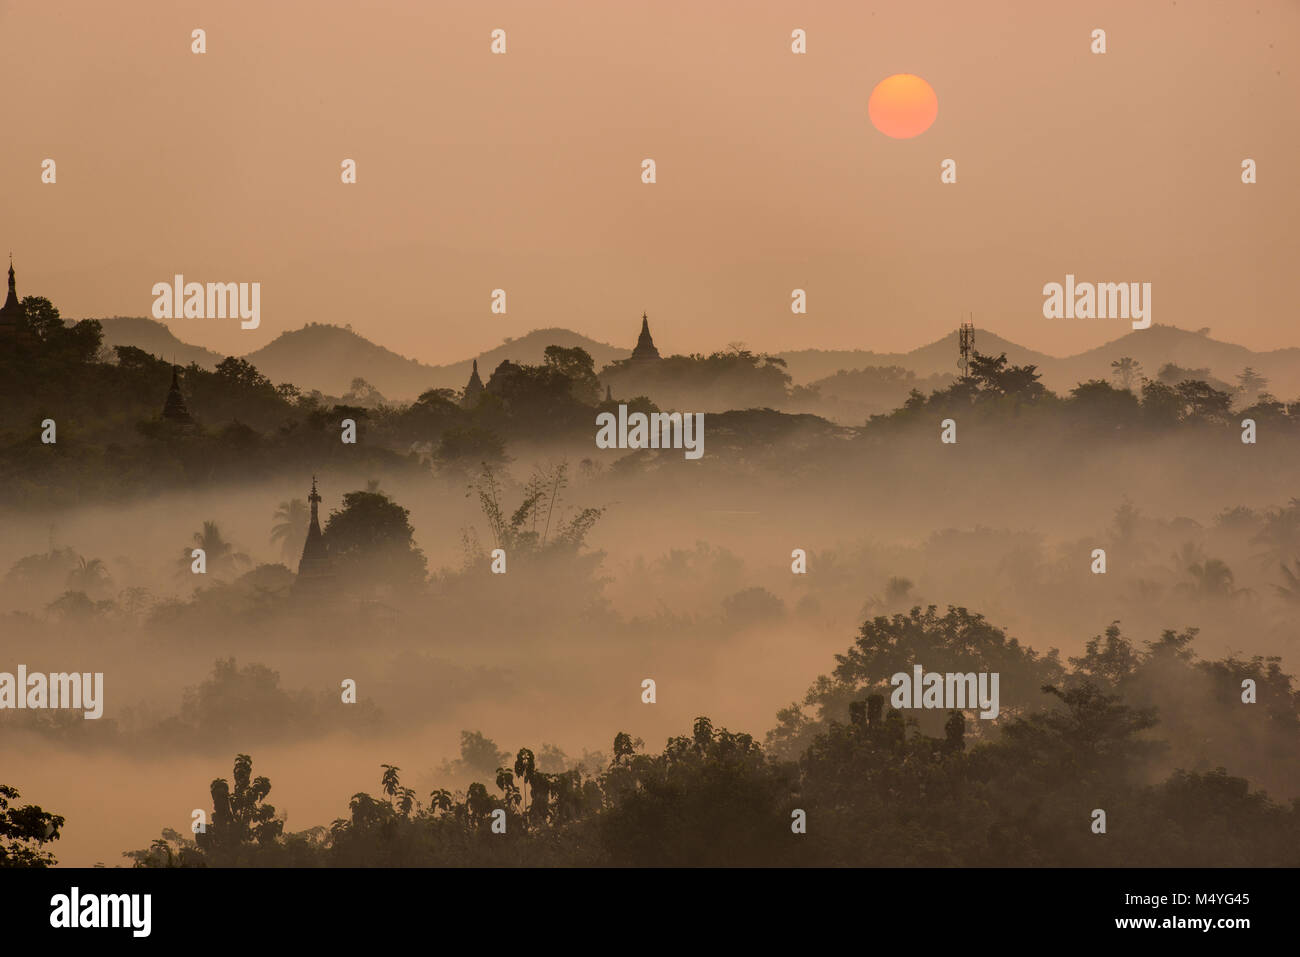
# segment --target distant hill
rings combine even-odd
[[[1268,390],[1283,400],[1291,400],[1300,394],[1300,349],[1290,348],[1258,353],[1242,346],[1214,339],[1205,334],[1163,325],[1155,325],[1145,330],[1134,330],[1102,346],[1068,358],[1053,360],[1053,379],[1069,383],[1068,388],[1086,379],[1109,377],[1111,360],[1124,356],[1131,357],[1141,362],[1145,376],[1155,378],[1161,366],[1170,362],[1185,368],[1208,368],[1213,376],[1235,385],[1237,376],[1247,365],[1270,380]]]
[[[212,370],[225,356],[201,347],[186,343],[177,338],[166,324],[148,318],[138,317],[112,317],[99,320],[102,326],[104,346],[111,347],[120,345],[134,346],[162,359],[181,365],[196,363],[203,368]]]
[[[1257,353],[1243,346],[1212,339],[1207,334],[1157,324],[1146,330],[1133,330],[1101,346],[1063,359],[1028,349],[977,326],[974,343],[978,352],[995,355],[1005,352],[1013,365],[1036,364],[1047,387],[1064,393],[1082,381],[1111,378],[1110,362],[1126,355],[1140,361],[1143,374],[1154,379],[1162,366],[1170,362],[1186,368],[1209,368],[1211,375],[1232,384],[1247,365],[1270,380],[1269,391],[1288,401],[1300,394],[1300,347]],[[839,370],[851,371],[872,366],[901,366],[920,377],[957,373],[957,331],[939,340],[906,353],[877,353],[863,350],[843,351],[800,350],[780,353],[796,384],[804,384],[831,376]]]
[[[580,346],[592,354],[597,371],[611,361],[629,356],[632,347],[616,348],[562,328],[539,329],[503,343],[479,356],[435,367],[397,354],[344,327],[313,323],[281,335],[267,345],[243,356],[275,383],[290,382],[307,391],[315,389],[336,397],[347,392],[353,379],[361,376],[390,400],[411,400],[430,388],[462,388],[469,379],[473,358],[478,358],[483,379],[504,359],[531,364],[541,363],[547,345]],[[106,346],[133,345],[161,358],[186,365],[193,361],[205,368],[212,369],[225,356],[178,340],[166,325],[147,318],[116,317],[102,320]]]
[[[325,324],[310,323],[300,329],[282,333],[267,345],[243,356],[274,383],[289,382],[306,391],[319,390],[331,396],[347,393],[354,378],[363,378],[389,399],[411,398],[440,383],[433,382],[435,368],[396,353],[372,342],[347,328]]]
[[[1258,352],[1196,332],[1158,324],[1146,330],[1132,330],[1107,344],[1063,359],[1023,347],[979,326],[974,341],[979,352],[995,355],[1005,351],[1012,364],[1036,364],[1047,387],[1062,393],[1091,378],[1111,378],[1111,361],[1126,355],[1139,361],[1146,376],[1154,378],[1166,362],[1189,368],[1208,368],[1213,376],[1230,383],[1248,365],[1270,380],[1269,391],[1287,401],[1300,396],[1300,347]],[[462,388],[470,376],[471,358],[441,365],[428,365],[390,351],[341,326],[311,324],[283,335],[245,357],[275,382],[291,382],[306,390],[316,389],[331,395],[346,394],[353,378],[362,377],[391,400],[410,400],[429,388]],[[780,352],[795,384],[807,384],[846,371],[897,365],[923,378],[957,373],[957,331],[933,342],[904,353],[881,353],[865,350],[800,350]],[[502,360],[540,364],[546,345],[581,346],[593,356],[597,373],[609,362],[629,356],[633,343],[618,348],[563,328],[537,329],[476,356],[484,380]],[[102,320],[106,345],[134,345],[162,358],[213,368],[222,355],[178,340],[166,325],[147,318],[116,317]]]
[[[390,400],[411,400],[430,388],[463,388],[471,375],[472,359],[432,367],[377,345],[350,330],[333,325],[311,324],[301,329],[284,333],[266,346],[247,355],[247,360],[275,382],[289,381],[304,389],[318,389],[330,395],[343,395],[355,377],[364,378]],[[618,350],[565,329],[538,329],[477,356],[484,381],[502,360],[540,364],[546,345],[581,346],[592,354],[597,369],[613,358],[624,358],[631,350]]]
[[[615,360],[628,358],[635,344],[634,340],[621,349],[563,328],[552,327],[532,331],[521,337],[507,340],[503,344],[477,356],[481,376],[485,382],[493,369],[506,359],[529,364],[541,364],[546,346],[555,345],[567,348],[580,347],[592,355],[596,372]],[[460,389],[466,384],[471,373],[472,358],[432,368],[438,380],[425,388],[442,387]]]
[[[901,366],[922,378],[937,375],[957,375],[958,337],[956,330],[941,339],[906,353],[880,353],[863,350],[802,350],[777,353],[787,361],[787,369],[796,384],[805,384],[834,375],[838,371],[851,371],[868,367]],[[1005,351],[1013,364],[1043,364],[1057,361],[1053,357],[1020,346],[989,331],[977,328],[975,344],[978,351],[995,355]]]

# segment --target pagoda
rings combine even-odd
[[[179,384],[178,367],[173,365],[172,381],[165,400],[163,409],[161,414],[164,419],[177,425],[190,426],[194,424],[191,416],[188,410]]]
[[[318,516],[318,505],[322,499],[317,490],[315,475],[313,478],[311,490],[308,500],[310,505],[310,521],[296,580],[293,587],[294,594],[318,595],[329,592],[333,586],[333,574],[326,544],[320,526]]]
[[[31,330],[24,310],[16,294],[15,274],[11,258],[8,274],[8,289],[6,298],[0,310],[0,338],[9,339],[28,340],[31,336]]]
[[[659,360],[661,357],[653,342],[648,326],[648,317],[644,311],[641,330],[637,344],[631,356],[632,360],[641,361],[648,361]]]
[[[463,408],[472,408],[477,405],[479,397],[485,389],[478,371],[476,358],[473,362],[472,374],[464,389],[463,396],[460,403]]]

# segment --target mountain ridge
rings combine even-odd
[[[476,360],[485,379],[503,359],[538,364],[547,345],[580,346],[592,354],[597,371],[610,362],[630,355],[634,342],[622,349],[562,327],[539,328],[471,357],[436,365],[398,354],[343,326],[310,322],[243,356],[275,382],[291,382],[302,388],[339,396],[347,392],[353,378],[363,378],[391,400],[409,400],[432,388],[462,389]],[[1063,392],[1088,379],[1110,379],[1110,362],[1125,355],[1140,361],[1143,374],[1153,378],[1168,361],[1187,368],[1209,368],[1212,375],[1229,382],[1247,365],[1270,380],[1269,390],[1285,399],[1300,393],[1300,348],[1290,347],[1262,352],[1181,328],[1157,324],[1146,330],[1132,330],[1099,346],[1062,358],[1028,348],[977,326],[974,347],[983,354],[1006,353],[1011,363],[1036,365],[1046,386]],[[872,350],[785,350],[768,353],[783,358],[795,384],[806,384],[835,374],[875,366],[901,366],[921,377],[957,373],[957,331],[906,352],[876,352]],[[106,345],[133,345],[171,361],[213,368],[223,355],[179,340],[165,324],[141,317],[114,317],[102,320]]]

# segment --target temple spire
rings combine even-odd
[[[472,375],[464,389],[461,406],[465,408],[472,408],[476,406],[480,395],[484,390],[484,386],[480,377],[477,365],[477,359],[473,359]]]
[[[15,275],[11,251],[8,275],[8,285],[7,294],[3,304],[0,308],[0,339],[6,339],[28,345],[33,345],[34,336],[24,310],[17,296]]]
[[[631,358],[635,360],[656,360],[660,358],[660,354],[654,344],[648,326],[648,315],[643,311],[641,332]]]
[[[179,425],[190,425],[193,421],[185,402],[179,383],[178,366],[172,364],[172,380],[167,394],[162,412],[162,417]]]
[[[310,521],[294,587],[295,593],[306,594],[322,598],[330,591],[333,576],[327,548],[319,522],[318,507],[322,499],[318,491],[316,478],[313,474],[311,490],[308,499],[310,506]]]

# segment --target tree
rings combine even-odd
[[[1090,424],[1112,429],[1124,427],[1136,421],[1139,405],[1137,397],[1125,388],[1116,389],[1104,380],[1097,379],[1081,383],[1071,390],[1070,407],[1075,410]]]
[[[372,385],[365,379],[361,377],[354,377],[351,381],[349,390],[342,398],[345,403],[370,408],[380,406],[386,402],[385,397]]]
[[[76,363],[86,363],[95,359],[102,345],[102,325],[96,320],[82,320],[69,327],[64,323],[57,308],[45,297],[29,296],[23,298],[20,303],[29,328],[47,356]]]
[[[501,751],[492,740],[485,737],[481,732],[462,730],[460,750],[461,756],[461,768],[471,773],[492,774],[510,758],[508,752]]]
[[[1220,559],[1207,558],[1203,561],[1194,562],[1187,567],[1187,573],[1192,577],[1192,584],[1184,586],[1184,590],[1195,596],[1205,598],[1231,598],[1243,592],[1234,587],[1234,576],[1229,566]]]
[[[340,579],[363,585],[387,584],[400,589],[423,583],[426,575],[426,559],[422,550],[415,545],[413,529],[409,521],[409,511],[379,492],[357,491],[345,494],[342,508],[332,513],[322,531]]]
[[[833,716],[844,714],[850,702],[872,692],[890,693],[890,676],[899,672],[910,673],[913,664],[922,663],[927,671],[944,673],[999,672],[1002,705],[998,719],[977,721],[976,730],[995,721],[1000,724],[1026,708],[1042,685],[1059,682],[1064,672],[1055,649],[1042,656],[987,621],[983,616],[953,605],[941,616],[933,605],[887,616],[878,616],[863,622],[854,643],[845,653],[835,655],[837,664],[831,676],[820,676],[805,695],[804,706],[816,707],[823,727]],[[783,711],[782,724],[768,734],[767,745],[788,755],[794,742],[807,740],[813,729],[799,704]],[[920,727],[939,734],[945,719],[943,713],[926,711],[917,718]]]
[[[213,814],[205,832],[197,835],[197,844],[213,864],[220,866],[238,865],[254,847],[268,847],[279,839],[283,831],[283,821],[275,818],[275,808],[264,802],[271,789],[271,781],[265,775],[252,779],[252,759],[248,754],[238,754],[235,759],[232,777],[234,786],[221,777],[212,781],[210,791],[213,802]]]
[[[1142,386],[1142,418],[1149,427],[1163,429],[1173,427],[1180,422],[1183,414],[1184,404],[1183,400],[1172,386],[1161,381],[1145,380]]]
[[[45,297],[35,296],[27,296],[22,299],[20,304],[26,317],[29,329],[46,346],[57,344],[65,329],[59,310]]]
[[[77,591],[89,594],[108,588],[111,584],[111,578],[103,561],[97,558],[88,560],[83,557],[79,556],[77,565],[67,574],[66,587],[71,591]]]
[[[1280,566],[1283,576],[1284,584],[1275,584],[1274,587],[1283,599],[1292,604],[1300,603],[1300,559],[1292,559],[1293,568],[1288,568],[1284,562]]]
[[[514,775],[521,783],[521,794],[524,801],[524,809],[527,810],[527,788],[536,769],[536,763],[533,751],[527,748],[521,748],[517,754],[513,769]]]
[[[242,388],[250,389],[274,391],[269,379],[258,371],[255,367],[244,358],[234,357],[227,357],[216,365],[215,370],[218,375]]]
[[[452,427],[443,432],[433,458],[436,467],[443,475],[464,476],[469,470],[482,466],[499,466],[508,460],[503,439],[491,430],[478,427]]]
[[[1264,546],[1264,550],[1258,557],[1261,563],[1285,562],[1300,554],[1300,498],[1292,498],[1286,507],[1270,509],[1266,515],[1263,527],[1250,539],[1251,544]]]
[[[217,523],[209,520],[203,522],[202,528],[193,534],[193,546],[204,550],[207,575],[221,577],[232,574],[240,567],[251,564],[251,560],[247,554],[236,551],[233,545],[225,540]],[[191,573],[193,560],[192,548],[184,548],[178,562],[183,573]]]
[[[601,388],[594,369],[594,360],[588,352],[580,347],[567,348],[551,344],[544,349],[544,365],[571,381],[571,392],[574,398],[586,404],[594,404],[601,399]]]
[[[389,764],[380,765],[384,770],[381,780],[381,790],[392,799],[401,789],[399,777],[400,768]]]
[[[1253,403],[1260,394],[1266,390],[1269,380],[1256,372],[1253,368],[1248,366],[1236,377],[1238,384],[1237,390],[1247,405]]]
[[[275,512],[273,517],[276,522],[271,531],[271,543],[279,542],[281,547],[281,555],[286,565],[292,568],[292,564],[302,553],[308,531],[310,520],[310,512],[306,502],[302,499],[294,498],[280,503]]]
[[[10,786],[0,784],[0,867],[51,867],[57,863],[52,853],[43,849],[43,845],[58,839],[65,819],[61,816],[46,812],[38,806],[10,804],[20,797],[18,790]]]
[[[1231,410],[1232,397],[1230,393],[1217,390],[1202,380],[1185,380],[1176,385],[1176,391],[1184,404],[1186,418],[1208,422],[1225,422]]]
[[[1111,362],[1112,375],[1117,381],[1122,390],[1132,391],[1133,386],[1142,378],[1142,367],[1139,361],[1131,357],[1125,356]]]
[[[549,469],[538,467],[525,487],[523,501],[509,516],[503,507],[501,483],[492,469],[485,464],[478,479],[470,491],[476,493],[489,526],[495,547],[506,549],[510,555],[550,552],[576,552],[584,545],[587,533],[603,513],[603,508],[584,508],[566,522],[562,522],[557,507],[561,500],[561,494],[567,486],[567,462],[562,462]]]
[[[1010,365],[1005,352],[995,357],[975,352],[971,359],[968,378],[978,386],[980,398],[1004,396],[1030,401],[1038,399],[1048,394],[1046,388],[1038,381],[1041,375],[1034,365],[1016,366]]]

